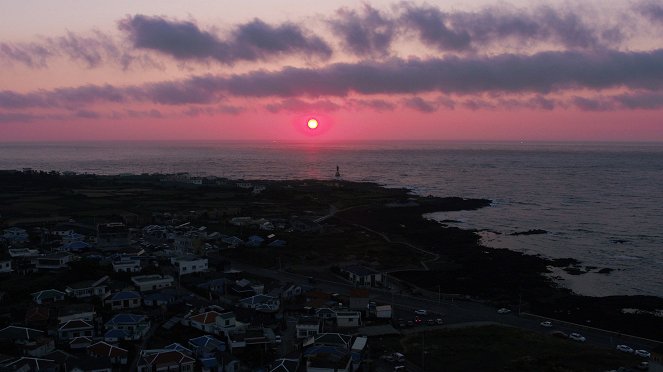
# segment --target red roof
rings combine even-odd
[[[144,361],[148,364],[157,366],[157,368],[165,366],[179,365],[186,364],[194,363],[195,360],[178,351],[165,351],[163,352],[158,352],[153,354],[147,355],[143,357]]]
[[[190,318],[191,321],[194,321],[199,323],[208,324],[216,323],[216,318],[220,315],[222,315],[215,311],[211,311],[200,314],[199,314]]]

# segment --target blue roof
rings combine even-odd
[[[88,243],[81,241],[76,241],[63,245],[61,248],[65,250],[78,250],[87,249],[91,247]]]
[[[107,325],[126,324],[134,324],[139,323],[146,320],[146,318],[144,315],[130,314],[117,314],[105,324]]]
[[[286,241],[284,240],[277,239],[268,244],[268,247],[283,247],[286,245]]]
[[[104,338],[107,339],[123,339],[128,337],[128,335],[125,331],[117,329],[111,329],[104,334]]]
[[[119,300],[140,299],[141,295],[137,292],[133,291],[120,291],[122,292],[118,292],[111,296],[110,300],[116,301]]]
[[[165,346],[164,349],[172,350],[182,352],[189,354],[193,353],[191,351],[191,350],[178,343],[172,343],[172,344]]]
[[[225,343],[219,340],[212,336],[205,335],[196,338],[190,339],[189,342],[192,346],[199,348],[203,347],[208,349],[215,348],[219,350],[225,350]]]

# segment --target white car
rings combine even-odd
[[[539,324],[542,326],[548,328],[552,327],[553,325],[551,321],[544,321]]]
[[[647,351],[642,349],[638,349],[640,350],[635,350],[634,354],[637,356],[643,357],[646,358],[650,358],[650,352]]]
[[[586,340],[586,338],[578,333],[572,333],[569,335],[569,339],[580,342],[585,342]]]
[[[417,310],[415,310],[415,314],[417,315],[421,315],[423,316],[427,315],[427,310],[421,309]]]
[[[619,352],[629,353],[633,353],[634,351],[632,348],[626,345],[617,345],[616,350],[621,351]]]
[[[511,312],[512,311],[506,308],[501,308],[497,310],[497,313],[500,314],[506,314]]]

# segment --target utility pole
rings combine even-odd
[[[422,372],[425,372],[425,332],[426,331],[422,332]]]

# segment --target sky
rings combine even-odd
[[[663,141],[663,4],[659,1],[434,1],[422,2],[329,0],[322,2],[287,0],[202,1],[0,0],[0,142],[23,141],[121,140],[255,140],[290,141],[397,140],[596,141]],[[315,131],[305,126],[310,117],[321,123]]]

